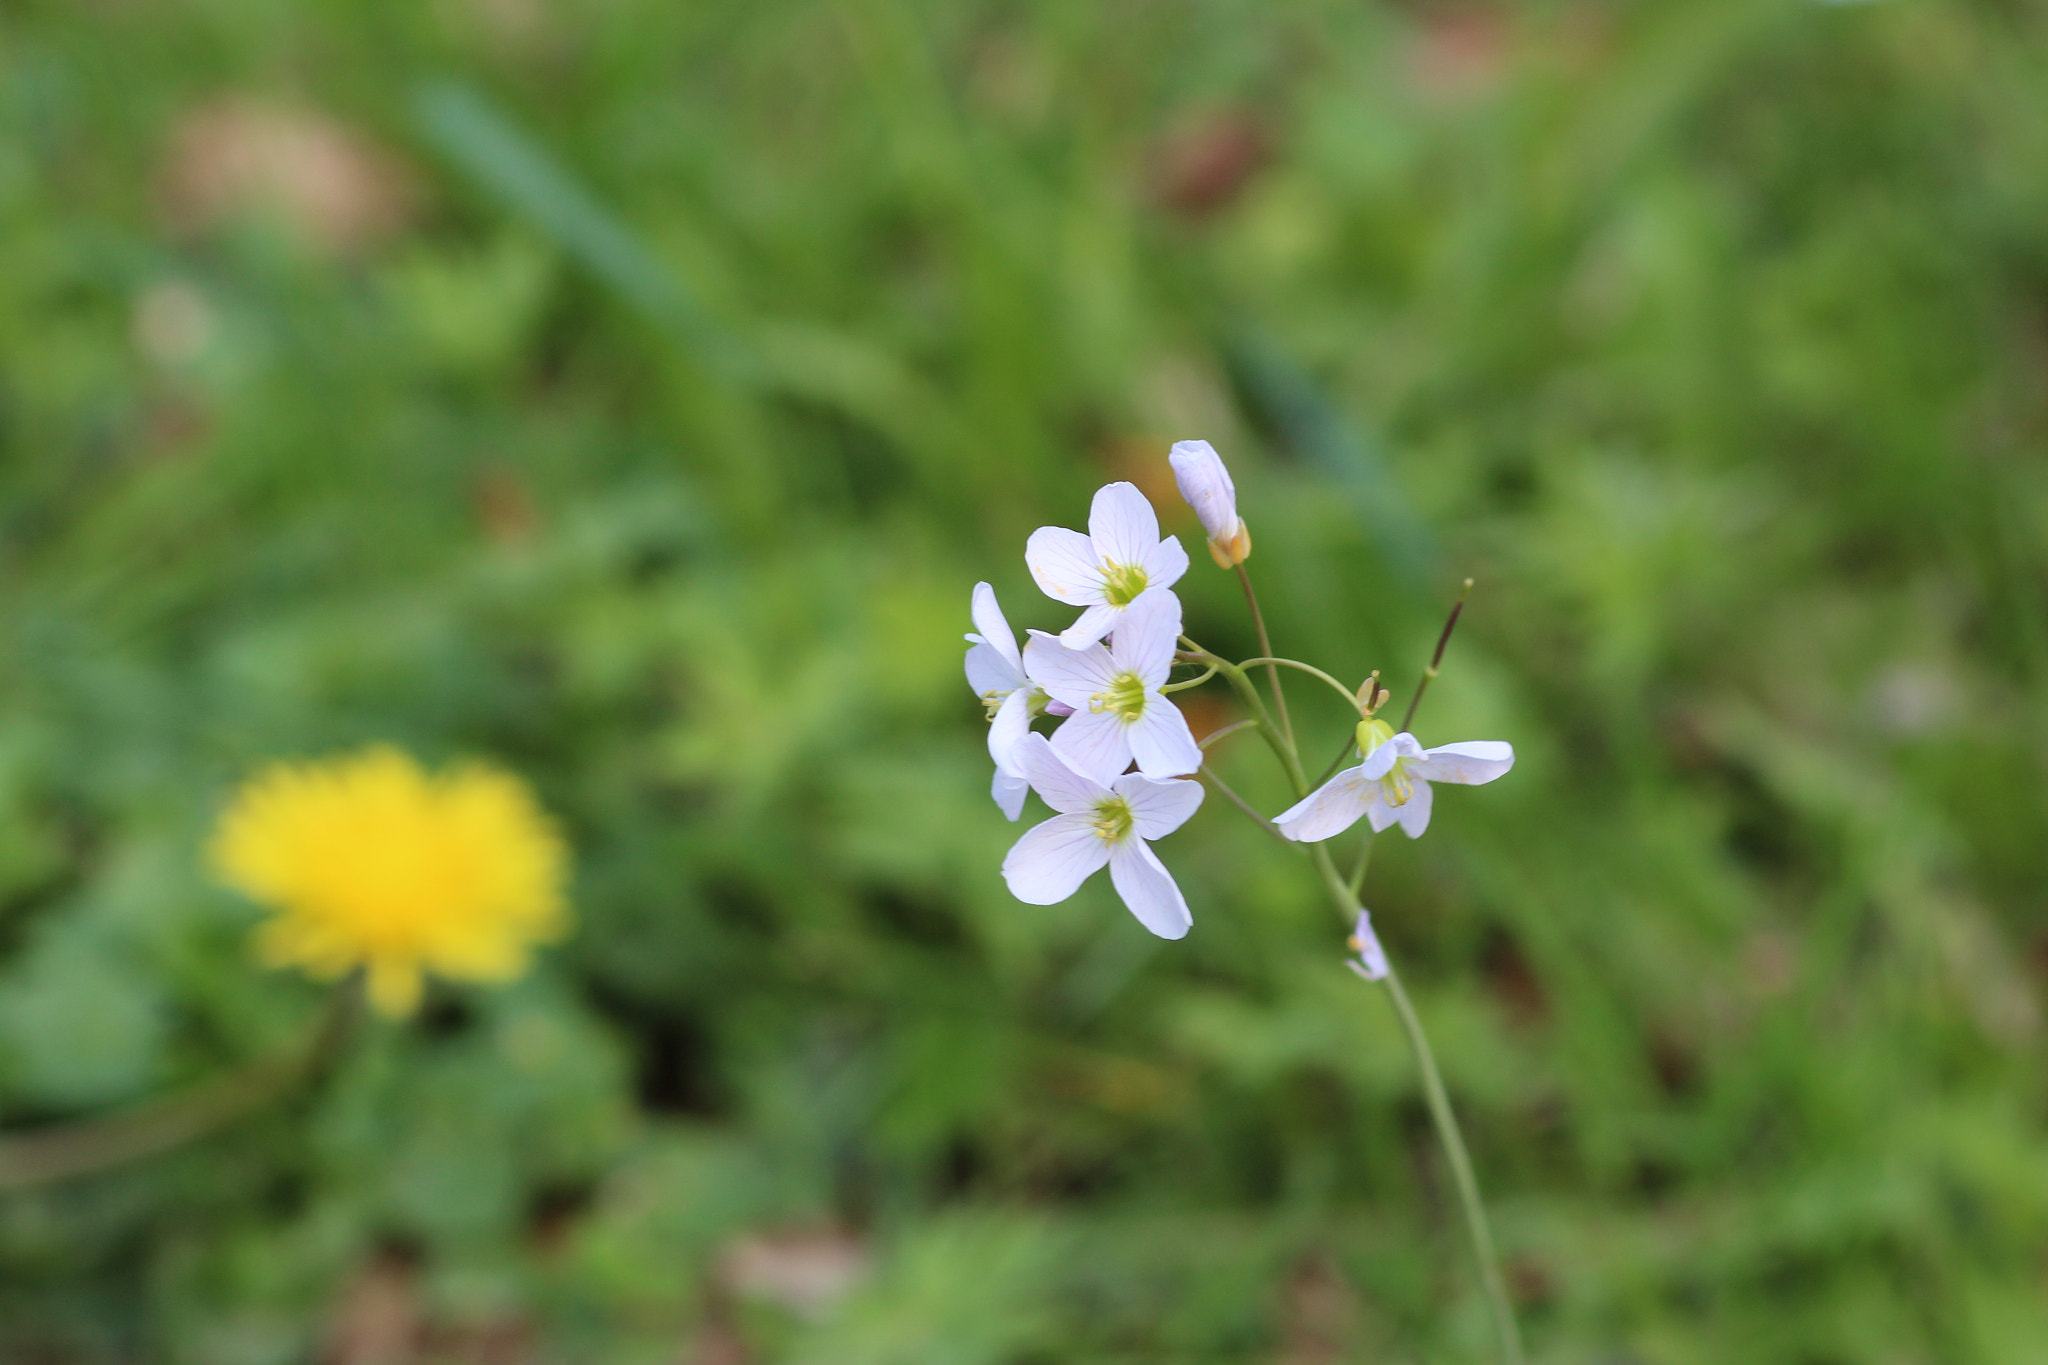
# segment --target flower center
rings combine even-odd
[[[1396,759],[1392,767],[1382,779],[1383,791],[1388,804],[1397,807],[1405,804],[1413,795],[1412,779],[1404,772],[1408,759]],[[1376,748],[1392,739],[1395,731],[1385,722],[1374,718],[1360,721],[1355,732],[1361,757],[1369,756]]]
[[[1105,561],[1104,574],[1104,596],[1109,605],[1120,607],[1127,606],[1148,587],[1148,577],[1142,567]]]
[[[1094,829],[1097,837],[1108,843],[1114,844],[1123,840],[1130,834],[1133,822],[1131,811],[1127,801],[1122,796],[1111,796],[1097,803]]]
[[[1125,672],[1115,675],[1107,689],[1094,695],[1091,710],[1111,713],[1128,724],[1136,721],[1144,711],[1146,703],[1146,685],[1136,673]]]

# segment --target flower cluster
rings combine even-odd
[[[1162,937],[1181,938],[1192,924],[1185,899],[1148,844],[1180,827],[1201,803],[1202,787],[1181,777],[1200,768],[1201,753],[1182,713],[1162,691],[1178,648],[1183,612],[1172,587],[1188,569],[1189,558],[1176,537],[1161,537],[1154,508],[1133,484],[1118,481],[1099,489],[1092,502],[1087,534],[1060,527],[1042,527],[1027,540],[1026,563],[1037,585],[1052,599],[1082,609],[1078,618],[1058,636],[1033,630],[1022,650],[988,583],[974,588],[966,674],[990,713],[989,752],[996,766],[991,794],[1008,819],[1018,819],[1027,791],[1034,790],[1059,814],[1024,834],[1007,857],[1002,871],[1014,894],[1027,903],[1050,904],[1069,898],[1085,878],[1106,865],[1118,892],[1144,926]],[[1040,715],[1060,720],[1049,738],[1030,729]]]
[[[1042,526],[1026,542],[1026,566],[1046,595],[1081,612],[1059,635],[1034,630],[1021,649],[989,583],[974,586],[965,668],[970,683],[988,708],[993,798],[1009,819],[1017,820],[1032,789],[1058,813],[1016,842],[1002,868],[1013,893],[1030,904],[1062,901],[1105,864],[1128,907],[1156,935],[1179,939],[1192,923],[1183,896],[1147,844],[1180,827],[1200,804],[1203,789],[1183,776],[1200,770],[1204,755],[1166,691],[1175,658],[1210,662],[1243,685],[1242,669],[1194,649],[1181,656],[1182,607],[1172,589],[1190,565],[1177,537],[1161,537],[1154,509],[1135,485],[1118,481],[1094,494],[1087,533]],[[1285,839],[1309,843],[1330,839],[1365,817],[1374,833],[1396,824],[1412,839],[1425,831],[1432,811],[1431,782],[1482,784],[1507,773],[1514,761],[1512,746],[1488,740],[1427,748],[1374,716],[1387,697],[1376,676],[1356,697],[1358,765],[1342,770],[1269,823]],[[1229,473],[1208,441],[1176,442],[1168,456],[1179,488],[1203,525],[1214,561],[1241,574],[1252,544]],[[1268,736],[1297,765],[1291,732]],[[1048,738],[1031,727],[1042,715],[1061,722]]]

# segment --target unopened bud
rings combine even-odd
[[[1390,974],[1390,968],[1383,949],[1372,928],[1369,912],[1360,908],[1354,931],[1347,944],[1358,957],[1351,965],[1353,970],[1366,979],[1373,981],[1382,980]]]
[[[1175,443],[1168,455],[1179,489],[1203,525],[1213,557],[1221,567],[1231,568],[1242,562],[1250,552],[1250,535],[1236,508],[1234,484],[1219,455],[1208,441],[1192,440]]]

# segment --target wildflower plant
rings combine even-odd
[[[1398,730],[1379,715],[1391,697],[1374,671],[1356,689],[1311,664],[1274,655],[1247,568],[1252,542],[1227,467],[1208,441],[1182,441],[1168,456],[1179,488],[1203,525],[1212,559],[1239,579],[1262,653],[1252,660],[1230,661],[1185,636],[1175,585],[1189,565],[1176,538],[1160,538],[1155,511],[1134,484],[1109,483],[1092,498],[1088,535],[1058,527],[1039,528],[1026,543],[1026,565],[1044,593],[1082,613],[1058,634],[1033,629],[1021,653],[987,583],[974,588],[966,675],[988,708],[995,801],[1013,821],[1032,790],[1056,813],[1018,838],[1001,870],[1017,899],[1034,904],[1059,903],[1105,865],[1121,899],[1146,929],[1167,940],[1187,936],[1195,919],[1178,883],[1150,846],[1193,818],[1209,788],[1281,841],[1303,846],[1317,880],[1349,931],[1347,967],[1363,981],[1384,989],[1413,1051],[1433,1122],[1450,1164],[1504,1362],[1519,1365],[1522,1351],[1469,1158],[1423,1028],[1360,900],[1374,835],[1396,824],[1412,839],[1429,827],[1434,784],[1483,785],[1511,771],[1515,752],[1506,741],[1467,741],[1426,748],[1409,729],[1465,603],[1459,596]],[[1340,694],[1357,719],[1344,754],[1357,760],[1313,784],[1306,777],[1281,681],[1282,667],[1313,677]],[[1277,758],[1297,801],[1270,819],[1241,798],[1206,762],[1207,748],[1244,729],[1256,729]],[[1197,741],[1171,695],[1219,677],[1232,689],[1248,716]],[[1349,874],[1340,871],[1326,843],[1364,820],[1368,827]],[[1262,667],[1272,696],[1270,708],[1251,678]],[[1168,681],[1174,666],[1203,670],[1180,683]],[[1057,722],[1048,735],[1031,727],[1045,717]]]

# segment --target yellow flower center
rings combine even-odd
[[[1093,696],[1090,710],[1110,713],[1128,724],[1136,721],[1145,709],[1147,690],[1143,679],[1134,673],[1124,672],[1115,676],[1107,689]]]
[[[1110,605],[1120,607],[1127,606],[1148,587],[1148,576],[1140,566],[1105,561],[1104,574],[1104,598]]]
[[[1096,805],[1097,816],[1094,827],[1097,837],[1108,843],[1114,844],[1126,838],[1132,830],[1133,819],[1128,802],[1122,796],[1110,796]]]

